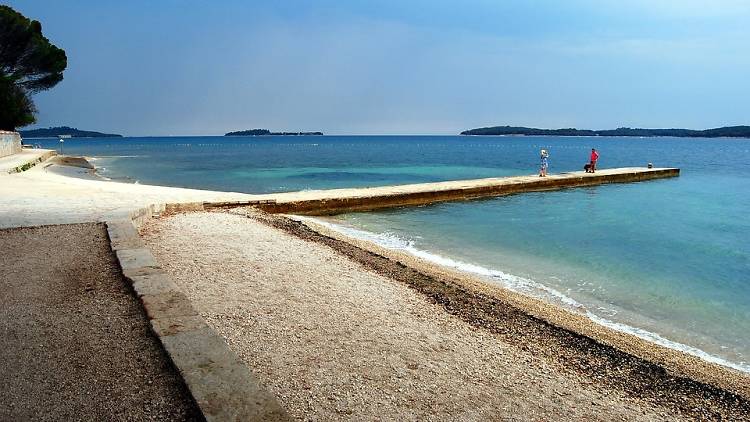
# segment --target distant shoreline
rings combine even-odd
[[[38,128],[40,129],[20,130],[18,131],[23,139],[65,138],[84,138],[107,137],[115,138],[123,136],[119,134],[105,133],[94,131],[79,130],[79,129],[66,126],[60,126],[62,127]]]
[[[553,137],[562,138],[578,138],[582,137],[593,138],[624,138],[647,139],[657,138],[698,139],[734,139],[739,140],[746,139],[750,139],[750,136],[746,137],[718,136],[711,137],[699,136],[691,137],[667,135],[637,136],[633,135],[553,135],[525,135],[521,134],[501,135],[468,135],[461,134],[457,135],[439,135],[442,136],[461,136],[481,138],[512,137],[537,138]],[[432,135],[407,135],[410,136],[434,136]]]
[[[577,137],[637,137],[641,138],[658,137],[701,138],[750,138],[750,126],[735,126],[698,130],[672,128],[668,129],[622,128],[607,130],[596,130],[569,128],[555,129],[544,129],[524,127],[504,126],[492,126],[461,131],[460,135],[465,136],[554,136]]]
[[[251,130],[236,131],[227,133],[223,136],[323,136],[323,133],[318,131],[310,132],[272,132],[266,129],[249,129]]]

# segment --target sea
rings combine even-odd
[[[497,198],[340,215],[320,220],[334,229],[482,277],[487,281],[558,304],[584,314],[597,323],[746,372],[750,372],[750,167],[750,139],[576,137],[358,136],[263,137],[155,137],[48,140],[26,140],[40,146],[91,157],[100,174],[115,181],[253,193],[373,186],[533,174],[538,171],[540,148],[549,150],[549,173],[581,170],[593,147],[600,152],[599,168],[641,166],[680,167],[679,178],[512,195]]]

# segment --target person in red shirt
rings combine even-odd
[[[592,148],[590,158],[590,166],[588,171],[592,173],[594,173],[596,169],[596,164],[599,157],[599,155],[596,149]]]

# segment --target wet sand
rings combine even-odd
[[[523,300],[457,279],[453,275],[401,261],[321,233],[284,217],[235,210],[231,212],[181,214],[152,221],[143,232],[148,247],[201,313],[296,418],[313,420],[378,419],[645,420],[747,418],[750,407],[746,399],[740,394],[665,371],[663,367],[556,325],[534,314],[534,309],[521,307]]]
[[[120,420],[147,421],[203,420],[184,384],[153,334],[142,308],[123,279],[109,246],[104,225],[92,223],[0,230],[0,351],[0,421]]]

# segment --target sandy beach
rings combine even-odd
[[[102,221],[126,217],[128,213],[154,203],[177,203],[181,202],[245,200],[254,198],[254,196],[240,193],[208,191],[203,190],[129,183],[109,182],[92,174],[88,169],[75,166],[53,164],[60,161],[52,159],[21,173],[7,174],[0,169],[0,228]],[[14,166],[20,161],[6,157]]]
[[[399,262],[390,269],[366,264],[351,252],[306,236],[289,220],[236,210],[232,213],[183,213],[151,222],[142,232],[147,245],[201,313],[277,397],[290,414],[300,419],[322,420],[361,419],[401,419],[644,420],[747,418],[749,406],[742,394],[735,394],[668,373],[659,367],[580,336],[572,336],[592,351],[585,353],[538,318],[519,317],[512,308],[493,321],[472,319],[479,315],[465,312],[470,304],[447,300],[444,292],[431,292],[400,281],[398,272],[415,270]],[[745,391],[747,378],[739,374],[726,385],[740,381],[739,391]],[[471,294],[478,297],[486,293],[475,289]],[[495,300],[498,310],[508,304]],[[479,300],[471,306],[482,307]]]

